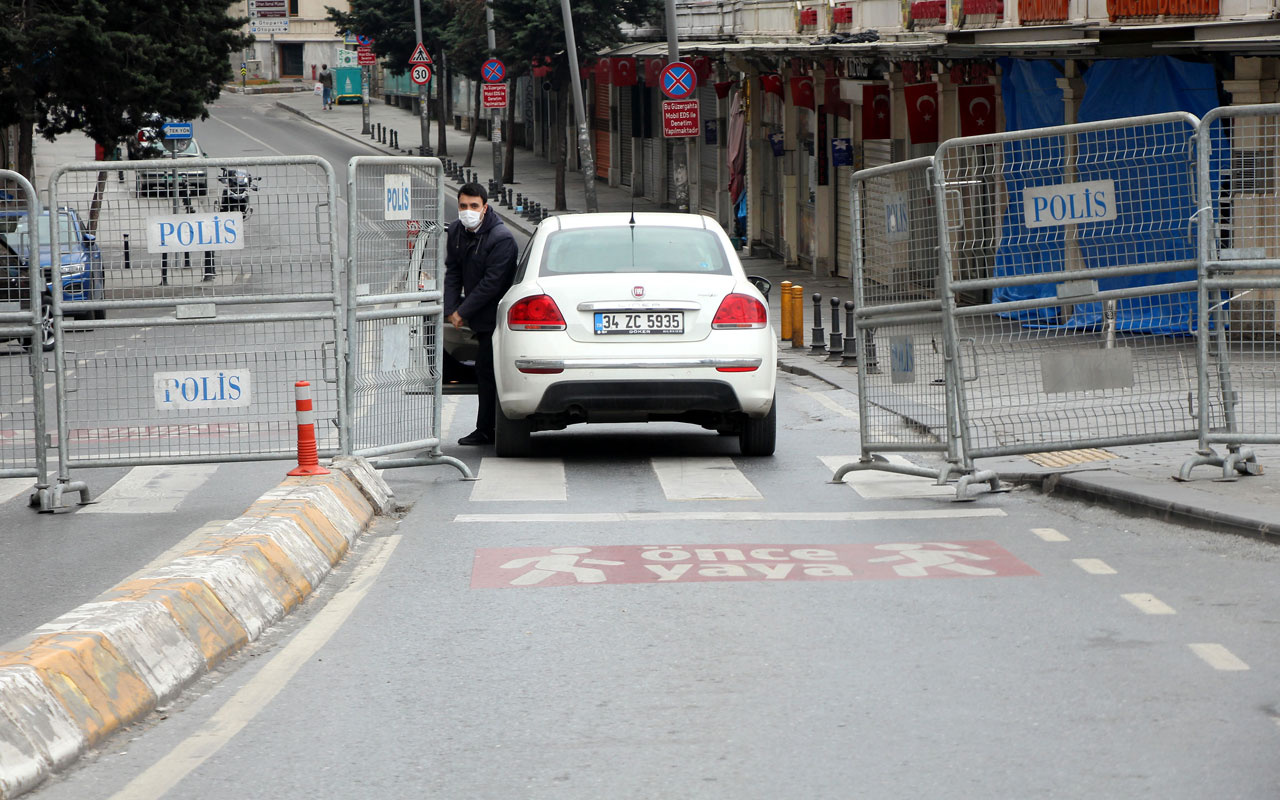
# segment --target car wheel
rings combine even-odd
[[[773,455],[776,444],[776,398],[767,415],[761,418],[746,418],[739,433],[739,442],[742,455],[756,457]]]
[[[107,317],[107,309],[97,309],[91,312],[91,319],[96,320],[105,320]]]
[[[499,407],[496,414],[495,425],[495,448],[497,457],[509,457],[513,458],[528,457],[532,452],[531,438],[532,428],[531,422],[526,418],[515,420],[508,419]]]
[[[42,352],[51,352],[54,348],[54,337],[53,315],[50,296],[42,297],[41,316],[38,332]],[[29,351],[32,346],[31,338],[23,339],[23,348]]]

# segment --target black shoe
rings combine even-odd
[[[458,440],[458,444],[465,446],[479,446],[493,444],[494,440],[493,434],[482,431],[478,429]]]

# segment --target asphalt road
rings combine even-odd
[[[537,459],[496,460],[491,449],[451,448],[481,479],[465,483],[447,466],[387,472],[404,513],[379,525],[301,610],[164,710],[105,743],[88,759],[32,796],[46,800],[312,796],[351,798],[934,798],[1260,798],[1280,794],[1276,550],[1254,540],[1183,528],[1019,491],[959,504],[924,481],[853,474],[848,485],[828,484],[832,469],[858,452],[855,398],[810,378],[781,374],[779,447],[774,458],[742,459],[733,438],[679,425],[577,427],[535,436]],[[444,410],[447,442],[470,430],[475,398],[450,396]],[[218,111],[246,115],[235,124],[252,134],[258,118],[248,101]],[[178,510],[173,527],[199,523]],[[248,497],[262,486],[235,479]]]
[[[73,477],[87,482],[98,504],[53,515],[41,515],[26,506],[31,480],[0,478],[0,644],[20,636],[89,600],[172,549],[207,522],[236,516],[292,466],[290,462],[248,462],[184,466],[77,469]],[[67,348],[93,357],[89,363],[70,358],[69,399],[75,420],[70,427],[88,432],[74,438],[73,454],[78,460],[111,453],[126,455],[167,444],[161,441],[133,441],[102,429],[103,421],[138,415],[123,390],[130,385],[120,376],[131,369],[149,380],[150,362],[139,372],[136,342],[140,336],[163,337],[163,332],[108,328],[93,332],[68,332]],[[210,157],[318,155],[331,163],[345,193],[346,162],[353,156],[376,154],[369,148],[279,109],[268,99],[228,95],[218,102],[210,119],[195,123],[195,135]],[[158,272],[141,269],[141,252],[135,247],[135,269],[107,276],[115,297],[157,291]],[[265,184],[251,199],[260,207],[250,221],[256,235],[273,236],[281,221],[273,217],[271,199],[281,191]],[[177,353],[217,352],[229,340],[220,326],[210,326],[198,342],[165,341]],[[167,199],[135,198],[131,182],[122,182],[123,198],[138,210],[122,209],[119,213],[141,214],[164,209]],[[267,361],[258,382],[262,386],[280,386],[290,391],[296,376],[285,374],[281,366]],[[199,281],[200,257],[190,272],[173,267],[173,283]],[[7,405],[11,393],[27,394],[27,387],[6,383],[0,390]],[[52,426],[53,375],[47,374],[45,388]],[[0,343],[0,359],[22,358],[17,349]],[[101,238],[104,249],[120,248],[117,237]],[[346,200],[340,200],[338,219],[345,232]],[[456,207],[446,202],[447,219],[456,218]],[[161,312],[138,309],[129,313],[144,317]]]

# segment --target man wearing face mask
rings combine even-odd
[[[497,303],[513,282],[518,250],[514,237],[495,211],[489,210],[486,189],[475,183],[468,183],[460,188],[458,196],[459,218],[448,226],[447,233],[444,291],[444,312],[446,320],[456,328],[470,327],[479,343],[475,366],[479,404],[475,431],[459,440],[459,445],[487,445],[493,443],[496,407],[496,388],[493,366],[492,336],[496,326]]]

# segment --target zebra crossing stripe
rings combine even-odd
[[[460,523],[580,523],[709,521],[716,522],[765,522],[770,521],[793,522],[856,522],[860,521],[950,519],[1006,517],[1006,512],[997,508],[954,508],[949,506],[937,509],[810,512],[748,512],[710,511],[670,512],[620,512],[509,514],[457,514],[452,521]]]
[[[651,465],[668,500],[679,501],[718,499],[729,500],[759,500],[763,497],[756,488],[736,466],[730,457],[688,458],[655,458],[651,458]]]

